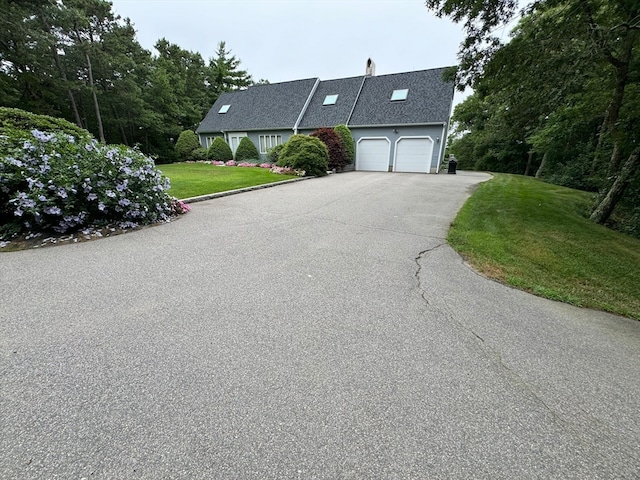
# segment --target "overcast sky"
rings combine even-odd
[[[315,77],[324,80],[362,75],[369,56],[375,62],[377,75],[450,66],[457,63],[456,54],[463,37],[462,28],[447,19],[439,19],[425,7],[423,0],[112,0],[114,12],[123,17],[129,17],[134,24],[139,42],[154,53],[153,44],[162,37],[186,50],[199,52],[205,61],[214,56],[219,42],[225,41],[228,49],[241,61],[241,65],[255,80],[268,79],[271,83]],[[455,103],[459,102],[463,95],[456,93]]]

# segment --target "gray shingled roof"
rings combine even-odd
[[[322,81],[318,87],[298,128],[309,129],[313,129],[321,127],[333,127],[337,125],[346,123],[350,114],[363,81],[363,76],[326,81]],[[324,100],[327,95],[333,95],[336,94],[339,96],[335,105],[323,105]]]
[[[300,129],[313,129],[325,126],[332,127],[349,121],[348,126],[404,125],[448,122],[453,99],[454,83],[442,81],[443,68],[377,76],[353,77],[320,82],[299,125]],[[251,86],[246,90],[224,93],[220,96],[197,129],[197,133],[284,129],[293,129],[317,80],[313,78],[288,82]],[[407,100],[391,102],[391,93],[397,89],[409,89]],[[325,96],[338,93],[338,99],[335,105],[323,106]],[[223,105],[231,105],[226,115],[217,113]]]
[[[245,90],[223,93],[218,99],[200,124],[196,131],[200,133],[228,131],[293,128],[316,82],[315,78],[286,82],[252,86]],[[229,111],[225,114],[218,114],[221,107],[226,104],[230,105]]]
[[[453,83],[442,81],[443,68],[369,77],[367,77],[348,126],[383,125],[394,125],[424,123],[448,122],[452,104],[454,88]],[[391,94],[395,89],[409,89],[407,100],[390,102]]]

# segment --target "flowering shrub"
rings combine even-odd
[[[241,167],[256,167],[257,165],[256,163],[244,162],[239,162],[241,163],[237,163],[236,166]]]
[[[191,211],[191,206],[181,200],[175,199],[177,198],[172,198],[171,201],[171,205],[172,213],[175,215],[179,215],[184,214],[190,211]]]
[[[236,162],[234,160],[230,160],[224,163],[226,164],[224,165],[229,166],[236,166]]]
[[[156,169],[152,160],[136,150],[123,146],[98,144],[95,140],[81,139],[62,133],[47,133],[33,129],[29,135],[24,131],[14,131],[0,137],[0,239],[19,233],[51,230],[61,233],[78,230],[82,228],[114,225],[124,229],[161,221],[168,221],[175,209],[167,192],[169,181]]]
[[[307,173],[303,170],[295,170],[289,167],[285,167],[275,166],[275,165],[270,169],[270,173],[295,175],[303,177]]]

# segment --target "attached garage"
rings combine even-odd
[[[426,173],[430,172],[434,141],[429,137],[401,137],[396,143],[394,167],[394,172],[405,172]]]
[[[390,141],[384,136],[379,138],[362,138],[357,142],[356,161],[356,170],[375,171],[382,171],[387,172],[389,169]]]

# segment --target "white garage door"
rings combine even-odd
[[[377,171],[388,171],[390,143],[386,138],[377,138],[373,139],[360,139],[357,144],[356,163],[356,170]]]
[[[410,172],[429,173],[431,160],[433,151],[433,141],[429,138],[412,138],[408,137],[399,139],[396,145],[396,155],[394,167],[394,171],[399,172]]]

